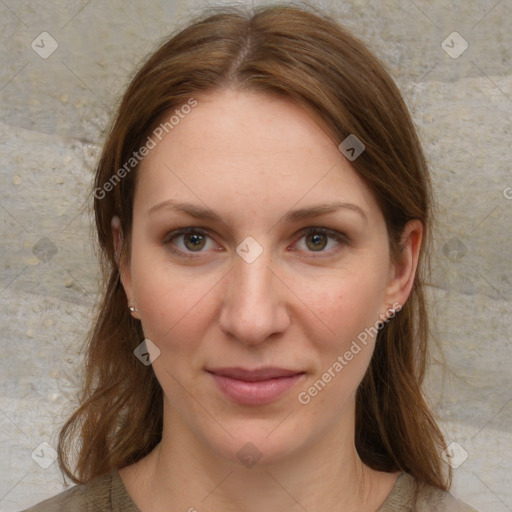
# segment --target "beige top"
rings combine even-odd
[[[96,478],[84,485],[77,485],[61,493],[22,512],[141,512],[129,495],[116,469],[111,472]],[[401,473],[386,500],[376,512],[425,512],[429,511],[442,512],[478,512],[473,508],[457,499],[451,494],[429,486],[419,493],[417,506],[413,508],[413,501],[415,485],[415,479],[407,473]]]

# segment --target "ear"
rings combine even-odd
[[[386,290],[386,296],[388,304],[392,304],[395,309],[397,303],[402,307],[405,303],[411,292],[413,286],[420,254],[420,250],[424,232],[423,225],[420,220],[411,220],[405,226],[401,236],[400,247],[398,254],[396,256],[396,261],[391,265],[388,283]]]
[[[112,219],[111,224],[115,256],[119,269],[122,284],[128,299],[128,306],[136,305],[132,292],[132,287],[130,265],[126,263],[126,259],[123,257],[122,252],[124,241],[124,237],[119,217],[115,216]],[[139,319],[138,311],[131,312],[132,316]]]

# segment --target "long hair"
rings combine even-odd
[[[350,163],[375,196],[386,221],[392,258],[400,251],[400,236],[407,221],[419,218],[425,229],[413,289],[401,311],[379,331],[372,360],[356,394],[356,448],[363,462],[373,469],[390,472],[399,470],[410,473],[418,482],[446,490],[451,486],[451,471],[439,456],[445,442],[424,398],[422,384],[429,355],[427,348],[431,335],[424,287],[429,270],[433,209],[433,200],[428,167],[409,113],[399,91],[383,64],[355,37],[324,12],[287,5],[273,5],[248,11],[235,7],[207,11],[160,46],[139,69],[124,94],[99,159],[94,182],[94,209],[103,278],[103,290],[95,321],[87,339],[84,377],[76,408],[60,431],[58,449],[59,467],[74,483],[84,483],[113,469],[120,469],[146,456],[161,441],[163,422],[163,393],[151,365],[145,367],[132,353],[144,338],[140,322],[130,316],[117,262],[111,229],[111,217],[118,215],[125,237],[121,260],[129,260],[134,195],[138,166],[131,159],[163,117],[204,93],[223,88],[274,95],[293,100],[318,118],[337,145],[353,134],[366,145],[363,153]],[[76,454],[75,469],[70,466],[70,455]]]

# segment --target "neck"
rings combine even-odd
[[[256,464],[251,467],[225,459],[215,453],[185,425],[166,402],[164,406],[164,429],[161,443],[146,457],[138,463],[134,479],[139,490],[131,493],[139,508],[153,512],[186,510],[190,512],[217,511],[229,512],[239,510],[250,512],[265,510],[277,510],[318,512],[326,510],[341,510],[345,512],[376,511],[390,492],[398,474],[379,473],[362,464],[354,445],[354,406],[348,414],[342,414],[343,423],[330,431],[324,432],[305,447],[282,460],[264,465]]]

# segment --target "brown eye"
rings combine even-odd
[[[199,233],[192,232],[192,233],[183,234],[184,238],[184,244],[186,248],[192,251],[200,250],[204,248],[206,242],[206,238],[203,234]]]
[[[345,246],[351,244],[348,238],[344,233],[329,229],[317,227],[312,227],[304,230],[301,238],[298,243],[296,243],[295,248],[313,257],[331,256]],[[318,256],[313,256],[312,253],[319,253]]]
[[[306,244],[308,248],[313,251],[323,250],[326,246],[328,241],[328,236],[323,233],[315,233],[306,235]]]
[[[167,235],[163,241],[163,244],[167,246],[171,251],[181,256],[190,257],[194,252],[198,257],[202,253],[206,253],[210,249],[215,249],[216,245],[214,241],[208,233],[202,230],[193,228],[184,228],[172,232]]]

